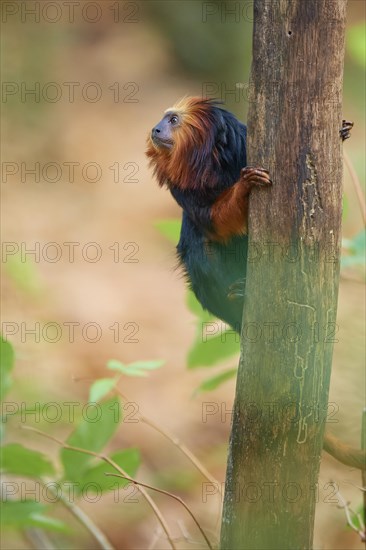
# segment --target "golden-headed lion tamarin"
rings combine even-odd
[[[177,249],[179,257],[191,286],[202,306],[240,332],[243,303],[243,289],[247,251],[247,237],[248,197],[253,185],[266,186],[271,184],[268,171],[260,168],[246,167],[246,127],[227,111],[220,108],[215,101],[193,97],[184,99],[166,111],[164,117],[153,129],[149,140],[147,153],[160,186],[166,185],[183,210],[182,230]]]

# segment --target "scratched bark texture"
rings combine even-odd
[[[317,481],[326,416],[333,347],[337,338],[336,315],[339,271],[342,191],[342,165],[340,131],[342,119],[342,90],[346,0],[255,0],[251,99],[248,124],[248,164],[269,168],[274,184],[272,188],[255,190],[251,196],[249,227],[250,242],[240,361],[228,462],[221,540],[222,549],[308,549],[312,547],[315,502],[318,494]]]

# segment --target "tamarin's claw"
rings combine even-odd
[[[248,187],[248,191],[250,191],[252,187],[256,185],[261,186],[269,186],[273,184],[269,176],[269,171],[263,168],[247,166],[241,170],[241,174],[240,178],[242,183]]]
[[[354,125],[354,123],[349,121],[343,120],[342,121],[342,127],[340,130],[340,137],[342,138],[342,142],[343,141],[349,138],[351,134],[350,133],[350,132]]]

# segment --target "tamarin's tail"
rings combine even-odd
[[[362,470],[366,470],[366,450],[357,449],[343,443],[336,437],[332,433],[326,432],[324,436],[323,449],[337,460],[342,463],[348,466]]]

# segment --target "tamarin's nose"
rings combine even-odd
[[[158,126],[157,126],[153,128],[152,131],[152,136],[156,136],[155,135],[160,133],[161,130],[160,130]]]

